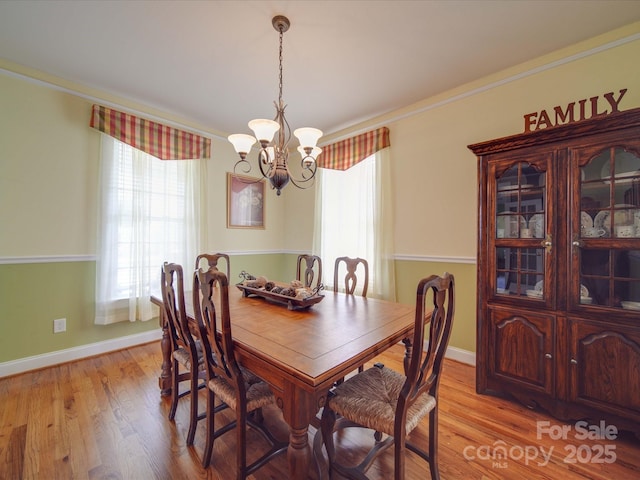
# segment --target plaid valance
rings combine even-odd
[[[346,170],[373,154],[382,149],[390,146],[389,131],[388,127],[382,127],[326,146],[322,146],[322,153],[318,156],[317,163],[318,167],[330,169],[342,170]]]
[[[211,140],[201,136],[129,114],[98,105],[93,105],[90,126],[117,139],[122,142],[156,157],[165,160],[201,159],[210,157]]]

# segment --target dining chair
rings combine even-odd
[[[228,279],[224,273],[213,267],[207,270],[199,269],[194,273],[194,310],[202,340],[207,377],[207,416],[206,443],[203,458],[203,465],[206,469],[211,462],[214,440],[225,433],[235,428],[236,434],[236,455],[237,479],[244,479],[276,456],[287,451],[288,442],[280,442],[271,433],[263,422],[262,408],[275,402],[275,398],[268,384],[250,371],[240,366],[235,357],[229,309],[228,288]],[[259,432],[270,443],[270,449],[251,464],[247,465],[246,455],[247,441],[247,425]],[[215,431],[216,410],[215,403],[216,397],[235,412],[236,419]]]
[[[352,258],[345,256],[336,258],[334,266],[334,273],[333,288],[336,293],[342,289],[347,295],[354,295],[358,284],[358,278],[357,271],[361,272],[360,278],[362,281],[361,297],[366,297],[368,289],[369,277],[369,268],[367,260],[360,258]],[[339,282],[340,273],[345,272],[343,282]],[[358,372],[362,372],[365,366],[361,365],[358,368]],[[338,383],[342,383],[341,379]]]
[[[189,328],[187,315],[185,308],[183,271],[181,265],[165,262],[162,267],[161,284],[163,303],[168,326],[172,350],[172,356],[171,405],[169,413],[169,420],[174,420],[178,402],[180,398],[190,395],[190,415],[189,428],[187,436],[187,445],[192,445],[195,437],[197,422],[205,416],[198,414],[198,392],[200,388],[204,388],[205,373],[201,342],[194,339]],[[180,392],[180,383],[190,381],[190,389]]]
[[[369,278],[369,268],[367,260],[360,258],[352,258],[344,256],[336,258],[334,269],[334,292],[338,292],[342,288],[345,294],[355,294],[359,279],[357,273],[359,269],[361,272],[362,288],[360,293],[362,297],[366,297],[368,288]],[[339,273],[341,272],[342,264],[344,264],[345,275],[342,283],[339,280]]]
[[[230,276],[230,263],[229,254],[222,253],[208,254],[204,253],[197,256],[195,264],[195,269],[198,270],[201,266],[202,260],[206,260],[208,268],[214,267],[220,270],[218,264],[221,259],[226,266],[226,275],[229,280]]]
[[[305,287],[318,288],[322,281],[322,261],[320,257],[316,255],[302,254],[297,257],[296,279],[304,284]],[[304,271],[303,268],[303,263],[304,265]]]
[[[437,451],[438,419],[438,389],[443,360],[450,336],[454,314],[454,277],[446,272],[442,277],[433,275],[420,281],[417,288],[413,347],[405,375],[378,364],[350,378],[330,391],[326,401],[321,420],[321,432],[329,460],[329,473],[337,472],[344,477],[355,479],[367,478],[365,473],[378,455],[394,445],[394,479],[400,480],[405,478],[405,453],[407,449],[415,453],[428,462],[432,479],[439,479]],[[362,427],[386,434],[386,439],[377,440],[361,464],[350,466],[337,462],[333,433],[347,427]],[[409,441],[407,437],[427,414],[429,427],[428,453]],[[421,348],[426,343],[426,350]]]

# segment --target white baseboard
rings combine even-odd
[[[476,365],[476,354],[473,352],[465,350],[455,347],[448,347],[446,352],[445,357],[463,363],[474,366]]]
[[[445,354],[445,358],[451,359],[468,365],[475,366],[476,364],[476,353],[462,349],[456,347],[448,346]],[[423,345],[423,350],[427,352],[428,346],[428,340]],[[401,345],[402,345],[402,342],[397,342]]]
[[[95,343],[23,358],[8,362],[0,363],[0,378],[30,371],[97,355],[161,339],[162,330],[158,328],[150,331]],[[476,362],[476,353],[454,347],[448,347],[446,357],[463,363],[475,366]]]
[[[162,330],[159,328],[150,331],[71,348],[23,358],[17,360],[0,363],[0,378],[7,376],[55,365],[101,354],[153,341],[160,340],[162,336]]]

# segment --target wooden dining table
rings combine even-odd
[[[323,300],[303,310],[289,310],[287,306],[258,297],[245,297],[239,289],[231,286],[229,290],[230,315],[236,356],[241,365],[263,378],[270,386],[285,420],[289,426],[289,442],[288,452],[289,478],[302,479],[310,477],[311,450],[307,433],[333,384],[401,340],[406,346],[405,366],[411,352],[410,338],[414,323],[414,307],[389,301],[331,292],[322,292]],[[159,382],[162,395],[171,393],[171,346],[163,307],[160,320],[163,331],[162,347],[163,361]],[[194,322],[191,295],[188,291],[186,295],[188,317]],[[163,303],[161,298],[152,297],[151,301],[162,308]]]

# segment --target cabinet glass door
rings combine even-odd
[[[579,272],[579,281],[572,281],[572,303],[587,306],[593,305],[632,310],[640,310],[640,157],[637,149],[617,146],[575,152],[574,169],[578,186],[579,211],[572,214],[574,219],[572,235],[573,261],[577,263],[571,271]]]
[[[546,162],[542,163],[542,167],[532,162],[502,162],[495,163],[491,171],[492,185],[491,208],[492,215],[493,249],[495,272],[491,283],[496,296],[523,297],[538,301],[544,301],[545,257],[546,253],[544,244],[547,237],[547,183]]]
[[[539,300],[543,298],[544,292],[544,249],[538,249],[514,248],[506,247],[497,247],[496,250],[497,261],[496,266],[496,293],[502,295],[520,295]]]

